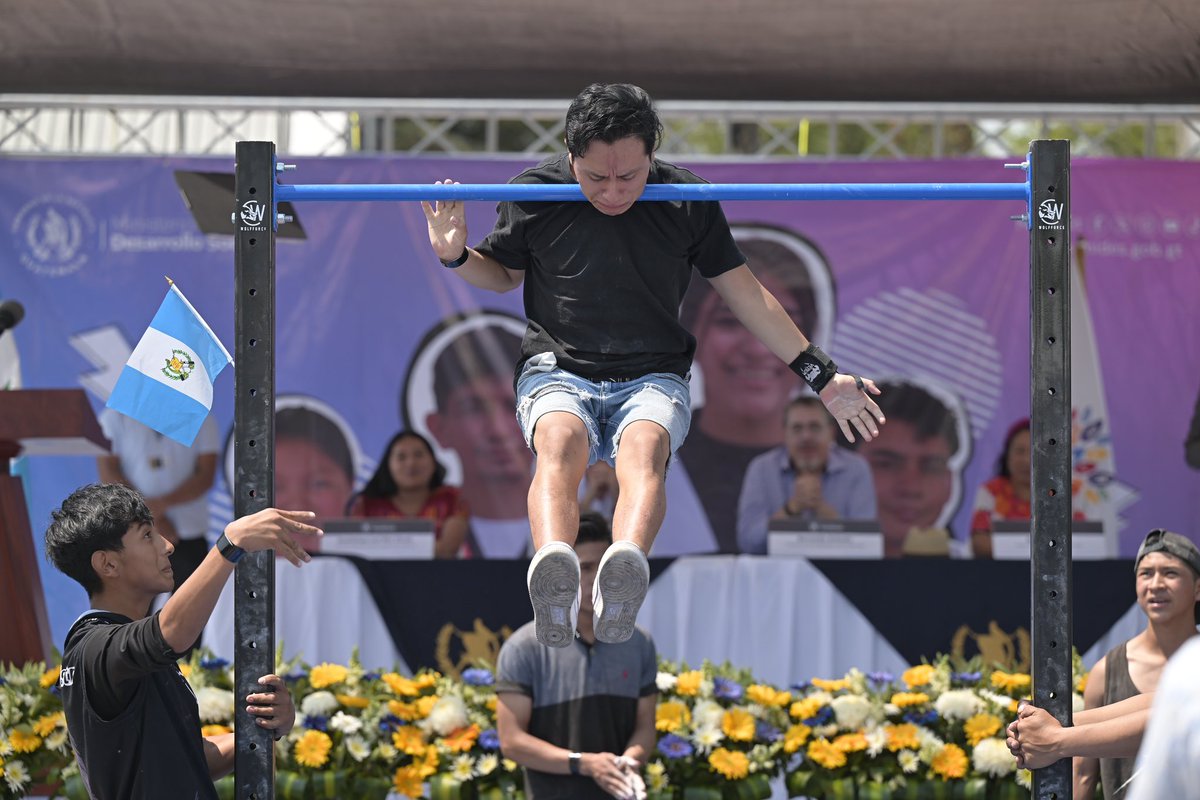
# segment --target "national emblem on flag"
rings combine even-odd
[[[124,367],[106,405],[187,446],[191,445],[212,406],[214,382],[217,376],[233,360],[226,349],[173,282],[158,311]]]

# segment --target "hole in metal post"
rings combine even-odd
[[[248,290],[248,294],[253,297],[254,296],[256,296],[257,292],[256,288],[251,288]]]
[[[252,489],[248,492],[249,497],[256,497],[256,490]]]
[[[1048,541],[1048,546],[1053,549],[1056,545],[1056,541],[1052,539]]]
[[[1048,394],[1052,396],[1056,394],[1056,389],[1053,387],[1049,387],[1048,390]]]
[[[1054,337],[1048,337],[1047,342],[1050,345],[1054,345],[1056,342],[1056,338]],[[252,292],[253,294],[253,290],[251,290]]]
[[[249,245],[252,246],[256,245],[256,238],[250,238],[249,241]]]
[[[1049,245],[1054,245],[1056,242],[1055,237],[1048,237],[1045,242]],[[253,240],[250,241],[253,243]]]
[[[1048,595],[1052,598],[1056,598],[1057,596],[1057,591],[1055,590],[1051,590]]]
[[[1051,446],[1055,446],[1057,442],[1058,441],[1054,438],[1050,438],[1047,443]]]
[[[248,443],[247,443],[249,447],[255,447],[256,445],[256,441],[254,440],[249,440]]]
[[[248,191],[248,193],[252,195],[256,194],[256,187],[250,187]],[[1052,192],[1052,187],[1051,190]]]
[[[1047,291],[1048,295],[1049,295],[1053,296],[1056,292],[1056,291],[1055,287],[1048,287]]]
[[[1048,490],[1048,496],[1052,497],[1056,496],[1056,492],[1057,493],[1055,489],[1052,488]]]
[[[1055,186],[1053,185],[1049,185],[1047,189],[1048,193],[1054,193],[1055,191]],[[253,189],[251,189],[251,192],[253,192]]]
[[[248,343],[250,347],[255,347],[257,343],[257,339],[253,338],[251,338]]]
[[[252,388],[250,389],[249,390],[249,394],[251,397],[256,396],[257,392],[257,388]]]
[[[256,649],[257,647],[257,642],[252,640],[247,643],[249,648],[252,649]]]
[[[256,599],[258,595],[256,590],[251,590],[247,592],[248,596],[248,597],[252,599]]]
[[[252,751],[257,750],[257,744],[253,742],[252,741],[249,745],[249,749]]]
[[[1049,692],[1049,698],[1052,699],[1056,699],[1057,697],[1057,693],[1053,691]]]
[[[1057,642],[1052,640],[1050,643],[1050,647],[1052,648],[1056,648],[1057,646]]]

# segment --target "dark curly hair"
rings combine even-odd
[[[82,585],[90,598],[102,589],[102,581],[91,565],[92,554],[99,550],[123,551],[123,536],[136,524],[153,524],[153,517],[140,493],[122,484],[92,484],[76,490],[62,504],[61,508],[52,512],[52,522],[45,533],[45,549],[47,557],[56,568]]]
[[[647,155],[652,155],[662,139],[663,127],[649,94],[637,85],[616,83],[609,84],[595,83],[584,89],[571,103],[565,117],[565,138],[568,151],[574,158],[583,157],[593,140],[610,144],[629,137],[636,137],[644,143]]]

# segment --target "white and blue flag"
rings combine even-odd
[[[106,404],[110,408],[137,420],[158,432],[186,446],[191,446],[202,424],[212,407],[214,382],[217,376],[233,359],[216,336],[173,282],[162,304],[124,367]]]

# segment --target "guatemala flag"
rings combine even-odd
[[[106,405],[187,446],[191,446],[202,424],[212,407],[214,380],[233,359],[216,336],[173,283],[163,302],[123,369]]]

